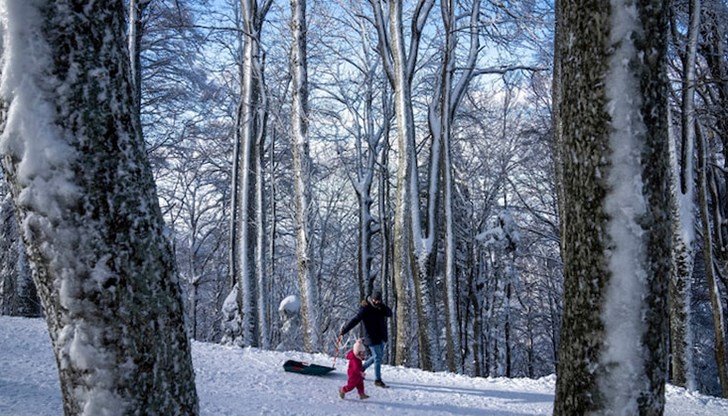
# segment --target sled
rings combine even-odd
[[[325,366],[298,361],[292,360],[287,360],[283,365],[284,371],[308,375],[316,375],[318,376],[325,375],[334,370],[334,367]]]

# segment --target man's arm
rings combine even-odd
[[[382,304],[382,305],[384,308],[384,312],[386,317],[391,317],[393,314],[391,308],[385,304]]]
[[[344,335],[350,331],[352,329],[362,320],[363,312],[363,308],[360,308],[357,314],[345,325],[341,328],[340,335]]]

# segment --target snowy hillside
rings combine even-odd
[[[399,416],[416,415],[551,415],[555,377],[536,380],[520,379],[479,379],[443,373],[430,373],[417,370],[383,366],[383,377],[393,388],[385,389],[375,387],[367,380],[366,389],[371,398],[361,402],[353,391],[342,401],[335,392],[346,380],[346,359],[338,358],[335,371],[324,377],[306,376],[284,372],[281,365],[287,358],[331,366],[334,359],[324,355],[312,355],[296,352],[283,353],[227,347],[208,343],[193,343],[193,354],[201,412],[205,416],[276,415],[395,415]],[[63,413],[54,361],[44,321],[37,319],[0,317],[0,416],[55,416]],[[666,415],[728,415],[728,400],[692,394],[668,385]]]

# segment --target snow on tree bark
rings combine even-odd
[[[694,206],[692,186],[687,194],[683,194],[680,190],[678,179],[673,179],[671,208],[673,218],[672,235],[673,251],[673,267],[669,287],[669,299],[671,360],[672,380],[673,384],[691,389],[695,388],[692,367],[692,329],[690,325],[691,284],[694,261],[694,217],[692,213]],[[670,138],[671,154],[671,160],[675,162],[677,158],[672,138]],[[677,163],[673,163],[673,178],[682,175],[684,171],[678,172]],[[692,170],[692,162],[689,169]]]
[[[405,47],[405,32],[403,28],[403,14],[401,2],[391,2],[387,5],[389,21],[385,23],[382,2],[370,0],[374,14],[374,23],[378,33],[379,51],[389,80],[394,92],[395,123],[397,127],[398,162],[397,173],[397,193],[393,228],[394,258],[394,274],[397,316],[397,343],[395,357],[397,364],[403,364],[407,358],[407,348],[404,343],[408,338],[409,316],[407,312],[410,295],[406,291],[411,281],[415,293],[411,298],[415,311],[420,369],[433,370],[432,360],[435,355],[437,319],[433,305],[431,273],[433,266],[434,223],[429,222],[427,236],[422,232],[415,144],[415,128],[411,94],[412,82],[422,30],[433,5],[434,0],[420,0],[414,8],[415,12],[412,16],[412,30],[409,41],[409,52]],[[440,192],[430,187],[429,198],[437,198]],[[433,180],[432,184],[439,183]]]
[[[695,71],[701,4],[701,0],[690,0],[690,23],[688,27],[688,36],[683,63],[683,77],[681,125],[681,156],[679,160],[679,167],[675,173],[678,179],[673,190],[673,216],[674,220],[673,231],[673,260],[674,266],[669,287],[670,299],[670,326],[672,383],[676,385],[694,389],[692,365],[692,331],[690,323],[691,284],[695,253],[694,234],[694,158],[695,124],[694,119]],[[675,145],[671,142],[671,152]]]
[[[190,350],[183,323],[182,303],[170,244],[166,240],[152,175],[133,113],[128,53],[124,40],[124,7],[121,2],[37,1],[1,3],[3,37],[2,99],[0,150],[11,187],[34,278],[41,297],[58,366],[66,414],[197,414],[198,408]]]
[[[669,168],[666,100],[668,89],[665,68],[667,13],[669,3],[660,0],[606,2],[559,1],[560,63],[562,87],[559,111],[562,129],[560,142],[564,176],[563,237],[562,255],[565,269],[565,301],[554,414],[612,413],[617,414],[661,414],[664,407],[664,384],[666,380],[667,282],[670,270]]]
[[[264,248],[257,245],[262,243],[257,236],[263,219],[262,214],[256,212],[257,205],[263,196],[259,194],[263,178],[260,174],[259,164],[265,133],[267,114],[260,40],[262,24],[273,0],[266,0],[260,5],[257,0],[241,0],[242,37],[241,84],[241,95],[238,108],[236,138],[233,170],[230,263],[231,284],[238,287],[236,300],[240,315],[242,341],[234,340],[234,334],[238,332],[232,329],[234,321],[229,323],[229,340],[237,344],[256,346],[261,342],[268,344],[267,336],[260,336],[267,326],[266,314],[261,311],[268,309],[265,299],[261,299],[261,284],[265,279],[261,264],[256,262],[259,257],[255,254]],[[231,318],[236,315],[223,311],[224,315]]]
[[[312,268],[311,240],[312,236],[311,213],[311,163],[309,153],[308,130],[308,92],[306,28],[306,0],[291,0],[292,15],[291,20],[291,29],[293,41],[291,50],[292,98],[292,137],[293,149],[295,206],[296,216],[296,247],[299,285],[301,293],[302,304],[301,315],[304,327],[304,344],[306,351],[313,352],[321,348],[318,319],[318,312],[320,305],[318,294],[318,287]]]
[[[688,38],[683,63],[683,79],[680,146],[681,154],[678,161],[676,153],[671,159],[675,161],[674,174],[676,178],[673,193],[673,216],[674,220],[673,231],[673,258],[674,268],[669,286],[670,300],[670,332],[672,360],[672,382],[677,385],[693,388],[692,371],[692,341],[689,310],[690,306],[691,281],[694,262],[694,184],[694,155],[695,127],[694,118],[695,70],[698,34],[700,17],[700,0],[691,0],[690,5],[690,23],[688,29]],[[675,144],[670,142],[671,152],[677,153],[673,148]]]

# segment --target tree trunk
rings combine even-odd
[[[4,35],[8,49],[4,51],[2,134],[3,161],[23,229],[34,279],[40,294],[59,371],[65,414],[198,414],[198,406],[190,349],[183,324],[183,307],[170,244],[164,237],[164,226],[151,171],[134,113],[128,51],[124,42],[124,5],[120,2],[38,1],[4,3]]]
[[[11,194],[4,177],[0,177],[0,315],[35,317],[42,317],[42,311],[36,288],[28,266],[28,261],[18,228],[15,210],[13,206]]]
[[[256,182],[254,163],[255,163],[254,146],[260,126],[257,119],[259,106],[258,85],[259,80],[255,67],[258,63],[260,53],[258,39],[253,36],[246,36],[243,45],[242,93],[239,108],[234,169],[232,230],[233,242],[232,246],[234,261],[231,271],[238,286],[237,305],[241,316],[242,344],[248,346],[258,346],[257,309],[257,282],[255,276],[255,235],[251,229],[255,217],[253,196]],[[244,23],[247,32],[252,34],[253,25]],[[243,21],[252,20],[253,16],[246,16]]]
[[[301,314],[304,327],[304,346],[306,351],[311,352],[317,351],[321,348],[318,319],[319,302],[317,282],[312,271],[312,254],[311,198],[311,163],[309,153],[308,130],[308,101],[306,4],[306,0],[291,0],[292,19],[291,26],[293,41],[291,51],[292,97],[292,128],[294,184],[296,220],[296,250],[299,285],[301,294]]]
[[[669,161],[667,134],[666,19],[669,3],[658,0],[640,0],[630,8],[631,2],[559,1],[560,52],[561,90],[558,113],[561,122],[560,155],[571,155],[561,159],[564,185],[562,254],[565,276],[565,303],[554,409],[554,414],[662,414],[664,407],[664,385],[666,378],[667,282],[670,271]]]
[[[412,18],[413,26],[410,42],[409,56],[405,48],[402,7],[401,1],[388,3],[389,23],[385,23],[380,1],[370,0],[374,13],[374,19],[379,41],[379,51],[395,97],[394,105],[399,159],[397,175],[397,197],[393,235],[395,294],[397,302],[397,345],[396,349],[397,365],[406,363],[409,318],[408,314],[409,282],[411,282],[415,293],[412,300],[415,310],[420,368],[432,370],[432,333],[436,319],[426,319],[434,315],[430,290],[431,240],[423,238],[420,220],[418,177],[415,150],[415,131],[411,92],[411,85],[422,28],[433,5],[433,0],[420,0],[415,8],[415,14]],[[431,198],[438,198],[438,192],[429,194]]]
[[[382,141],[383,147],[379,159],[379,187],[378,185],[379,197],[378,199],[379,205],[381,253],[380,275],[382,280],[382,292],[387,296],[395,285],[392,277],[394,246],[393,248],[392,227],[388,203],[391,199],[389,170],[390,126],[388,120],[384,127],[383,137]],[[396,346],[399,345],[398,338],[398,327],[399,319],[388,319],[389,345],[390,352],[389,357],[389,362],[397,362]],[[399,311],[398,302],[386,303],[392,305],[393,309]],[[385,114],[390,115],[391,113],[389,105],[385,105]],[[397,299],[396,292],[392,298]],[[389,120],[390,116],[385,119]]]
[[[728,111],[724,111],[728,106],[728,63],[725,58],[727,43],[724,35],[727,27],[725,16],[726,5],[718,2],[714,2],[704,9],[703,40],[701,45],[704,49],[703,54],[708,65],[711,81],[714,85],[713,103],[712,108],[717,109],[712,115],[715,119],[715,125],[712,129],[722,144],[722,180],[717,180],[715,174],[712,178],[719,183],[728,184]],[[714,220],[714,226],[720,231],[716,256],[720,259],[724,272],[720,275],[724,286],[728,287],[728,279],[725,274],[728,270],[728,219],[728,207],[724,204],[715,204],[714,210],[716,214]],[[721,201],[727,199],[725,185],[719,189]]]
[[[708,166],[706,162],[706,154],[707,148],[705,140],[700,129],[696,128],[697,137],[698,167],[698,205],[700,210],[703,241],[703,253],[706,277],[711,303],[714,327],[715,347],[715,358],[723,397],[728,398],[728,363],[726,359],[726,339],[724,330],[725,326],[723,311],[716,279],[713,251],[713,241],[710,223],[710,215],[708,199]]]
[[[270,297],[266,251],[267,247],[266,240],[266,196],[264,182],[264,147],[267,118],[267,102],[263,86],[265,82],[261,82],[260,89],[260,94],[262,98],[263,118],[263,126],[258,133],[255,145],[255,175],[257,179],[255,187],[255,232],[256,242],[255,259],[256,281],[258,292],[257,307],[260,347],[266,350],[271,348],[270,335],[270,323],[272,319],[272,311],[270,305]],[[264,71],[261,70],[261,78]]]
[[[676,385],[693,389],[694,385],[692,366],[692,332],[690,321],[691,282],[694,263],[694,162],[694,106],[696,57],[700,18],[701,0],[690,0],[690,20],[686,50],[683,56],[683,75],[681,129],[681,155],[678,169],[675,173],[678,177],[677,186],[673,186],[673,262],[675,266],[671,277],[669,289],[670,297],[670,325],[672,382]],[[670,140],[671,150],[676,145]]]
[[[262,25],[272,0],[267,0],[260,5],[257,0],[240,0],[242,29],[245,35],[241,35],[242,62],[240,63],[241,95],[238,107],[236,137],[233,163],[230,261],[231,287],[233,291],[238,287],[236,298],[237,307],[242,320],[241,325],[242,340],[236,342],[251,346],[259,346],[261,342],[261,326],[265,324],[261,311],[267,306],[258,304],[261,300],[261,290],[259,286],[265,272],[257,269],[261,262],[256,255],[264,247],[259,247],[258,235],[262,218],[257,209],[260,202],[263,177],[258,176],[260,172],[258,165],[265,135],[267,115],[266,100],[264,86],[262,54],[260,43]]]
[[[130,60],[131,80],[133,109],[133,113],[136,121],[141,127],[141,116],[142,76],[141,49],[143,34],[143,23],[142,19],[145,10],[151,0],[130,0],[128,8],[128,44]]]
[[[678,177],[682,175],[689,175],[691,179],[687,183],[693,184],[692,175],[693,163],[689,164],[689,173],[678,168],[674,141],[671,136],[670,141],[673,178],[671,209],[673,218],[672,232],[673,252],[672,256],[674,266],[669,284],[671,365],[673,384],[691,389],[695,388],[692,367],[692,329],[690,325],[690,314],[692,273],[694,265],[694,246],[693,185],[689,186],[687,195],[681,192]]]

